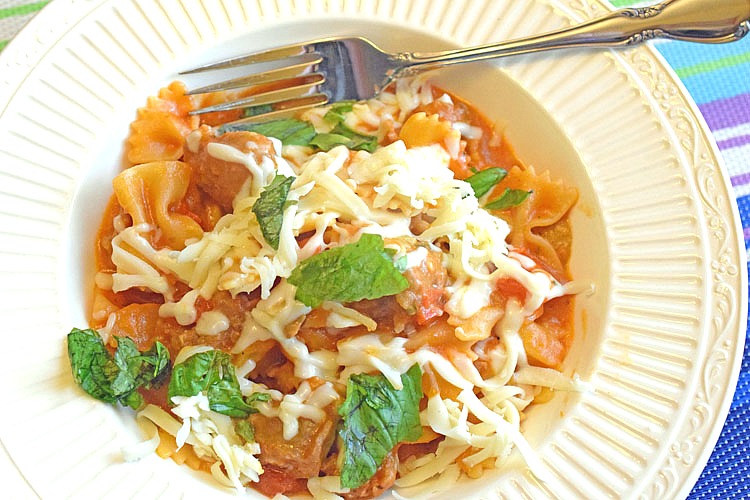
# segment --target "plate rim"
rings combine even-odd
[[[699,123],[701,132],[710,150],[719,172],[723,190],[728,194],[727,199],[732,215],[732,225],[731,229],[738,244],[740,289],[739,306],[737,341],[729,377],[732,382],[726,389],[725,395],[722,399],[715,423],[710,429],[703,448],[684,482],[678,490],[677,496],[686,499],[699,480],[717,444],[729,414],[739,379],[747,336],[747,329],[742,325],[747,325],[749,305],[748,282],[748,257],[744,241],[744,234],[737,200],[727,171],[726,162],[718,146],[717,142],[697,104],[690,94],[686,86],[665,58],[653,45],[649,45],[650,54],[661,67],[662,71],[670,75],[672,84],[676,86],[686,106],[690,109],[692,118]]]

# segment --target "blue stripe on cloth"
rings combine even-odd
[[[718,45],[670,41],[655,44],[656,48],[665,58],[670,65],[681,75],[681,79],[696,102],[702,104],[735,96],[744,93],[750,93],[750,37],[746,38],[738,42]],[[749,75],[747,78],[738,78],[738,75]],[[737,58],[736,62],[730,58]]]
[[[750,428],[747,424],[750,420],[750,343],[747,332],[744,353],[739,378],[731,408],[715,448],[700,478],[689,495],[687,500],[742,499],[750,498],[750,483],[747,479],[750,475],[750,461],[742,459],[750,448]],[[744,222],[750,220],[750,196],[737,199]]]
[[[684,68],[691,67],[702,63],[706,63],[720,59],[735,56],[740,56],[750,52],[750,36],[737,42],[718,45],[706,44],[698,44],[674,41],[658,42],[655,45],[659,51],[669,62],[672,67],[678,71]]]
[[[750,76],[740,80],[737,75],[750,75],[750,62],[739,65],[725,68],[709,72],[698,74],[681,79],[694,100],[699,104],[703,104],[719,100],[733,97],[740,94],[750,93]]]
[[[745,196],[741,196],[737,198],[737,204],[741,219],[743,228],[745,229],[745,239],[747,244],[748,238],[748,233],[750,230],[750,195]]]
[[[750,195],[747,196],[742,196],[737,198],[737,203],[740,215],[744,226],[750,226]]]
[[[750,428],[746,425],[750,418],[750,406],[746,401],[734,407],[728,418],[711,459],[704,470],[703,475],[714,478],[709,482],[698,482],[689,496],[689,500],[727,499],[732,498],[737,499],[750,498],[750,483],[747,479],[750,474],[750,463],[745,460],[737,460],[737,456],[743,456],[750,445]],[[743,393],[750,392],[750,381],[746,372],[740,379],[737,390]]]

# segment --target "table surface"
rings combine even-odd
[[[673,68],[699,107],[715,138],[724,160],[736,197],[744,233],[746,248],[750,242],[750,36],[740,42],[722,45],[700,45],[669,41],[656,42],[655,46]],[[738,384],[726,423],[715,448],[689,499],[721,498],[726,499],[750,498],[750,484],[748,480],[750,463],[750,352],[746,343]],[[16,0],[0,0],[0,51],[4,48],[16,32],[50,1]],[[622,7],[644,4],[634,0],[610,0],[615,7]],[[8,458],[4,450],[0,448],[0,467]]]

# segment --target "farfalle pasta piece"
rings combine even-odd
[[[399,138],[404,141],[407,148],[426,146],[437,144],[442,145],[449,153],[452,158],[457,158],[461,149],[461,136],[460,132],[454,129],[449,121],[442,120],[437,114],[433,114],[429,115],[424,112],[419,112],[410,116],[403,125],[399,133]]]
[[[160,439],[159,444],[156,450],[156,454],[162,458],[170,458],[179,465],[185,464],[194,470],[210,472],[209,463],[201,459],[195,452],[193,446],[186,444],[179,448],[178,447],[174,436],[162,429],[158,428],[159,437]]]
[[[131,133],[127,141],[128,147],[127,158],[131,165],[156,161],[177,160],[181,158],[184,151],[185,137],[201,123],[199,117],[187,113],[196,107],[192,97],[185,95],[185,85],[179,82],[174,82],[166,88],[162,88],[157,96],[149,97],[146,106],[138,109],[136,119],[131,125]]]
[[[533,191],[527,203],[520,205],[518,212],[524,212],[526,217],[524,221],[531,228],[549,226],[560,220],[576,202],[578,196],[576,188],[569,188],[559,181],[553,181],[547,171],[537,174],[532,167],[521,168],[516,166],[511,168],[503,182],[496,188],[493,197],[501,194],[505,188],[528,190]]]
[[[564,230],[553,232],[546,231],[562,221],[568,212],[578,199],[577,189],[569,187],[558,181],[552,181],[548,171],[538,175],[531,166],[524,169],[516,166],[510,169],[507,176],[495,189],[488,199],[499,197],[506,188],[532,191],[531,195],[521,204],[509,210],[510,224],[511,228],[510,243],[516,247],[527,249],[536,254],[548,265],[562,274],[565,267],[568,252],[557,251],[567,247],[564,241],[556,241],[546,238],[542,234],[554,235],[554,234],[570,236],[570,232]]]
[[[177,211],[190,185],[191,169],[186,163],[174,161],[161,161],[142,164],[126,169],[114,179],[113,184],[118,203],[131,217],[135,226],[146,224],[160,229],[159,234],[155,236],[157,246],[166,246],[179,250],[184,248],[187,240],[201,237],[203,233],[201,226],[189,215]]]
[[[565,296],[553,299],[544,304],[541,316],[534,321],[526,321],[518,332],[524,344],[524,348],[532,364],[546,367],[557,368],[562,364],[569,349],[572,338],[569,334],[573,322],[570,305],[570,297]]]
[[[455,334],[458,339],[462,341],[471,341],[475,342],[488,338],[492,335],[494,327],[504,314],[504,308],[496,305],[492,305],[481,308],[477,313],[466,319],[453,316],[448,318],[448,324],[455,326]]]

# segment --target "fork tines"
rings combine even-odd
[[[323,59],[319,57],[313,59],[305,60],[284,67],[271,69],[258,73],[231,79],[194,89],[187,92],[188,95],[193,95],[221,91],[246,87],[263,84],[279,83],[296,78],[312,65],[320,63]],[[291,84],[295,82],[288,82]]]
[[[244,98],[205,107],[191,111],[190,114],[198,114],[244,108],[253,106],[270,105],[291,99],[297,99],[304,95],[306,91],[322,83],[325,79],[320,73],[295,77],[276,79],[262,79],[263,75],[253,75],[236,80],[249,81],[245,84],[235,84],[233,80],[226,89],[230,89],[248,86],[257,86],[258,91]],[[223,89],[216,89],[217,84],[190,91],[189,95],[214,91]]]
[[[250,54],[227,59],[213,63],[208,64],[180,72],[180,74],[190,74],[213,70],[224,69],[265,62],[277,61],[283,59],[295,56],[300,56],[312,52],[310,44],[296,44],[287,46],[270,49]]]
[[[245,117],[232,123],[258,121],[267,119],[273,116],[327,103],[328,95],[314,91],[325,82],[325,74],[314,71],[323,60],[322,56],[314,52],[315,46],[308,43],[277,48],[216,62],[181,72],[183,75],[215,70],[222,70],[261,63],[277,62],[283,65],[244,76],[227,80],[190,90],[188,94],[193,95],[244,88],[250,88],[241,98],[191,111],[191,115],[242,108],[246,108]]]

